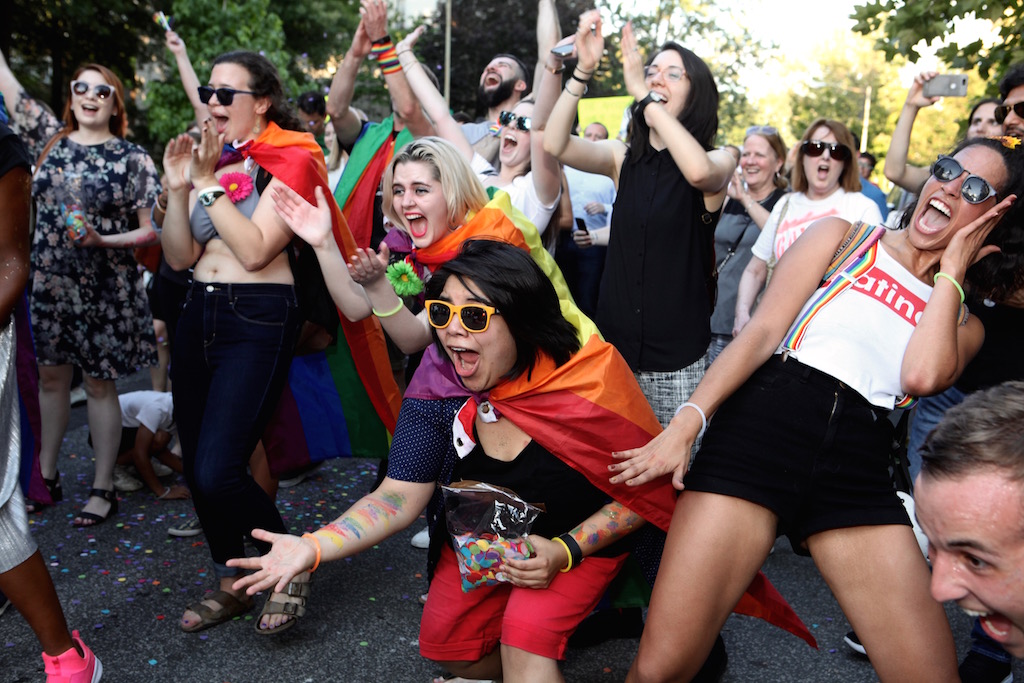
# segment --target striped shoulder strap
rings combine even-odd
[[[884,235],[886,228],[882,226],[874,226],[858,221],[852,225],[846,234],[843,242],[835,254],[822,279],[822,284],[829,282],[851,259],[855,259]]]

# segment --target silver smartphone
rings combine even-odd
[[[568,44],[554,47],[551,51],[554,54],[562,57],[566,57],[572,54],[574,47],[573,42]]]
[[[925,97],[965,97],[967,94],[967,74],[939,74],[923,84],[922,92]]]

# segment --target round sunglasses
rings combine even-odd
[[[425,304],[428,314],[428,321],[431,326],[438,329],[446,328],[454,316],[458,315],[462,326],[468,331],[474,333],[482,333],[488,329],[491,316],[500,314],[495,307],[482,304],[472,303],[461,305],[456,305],[440,300],[426,300]]]
[[[969,173],[954,157],[944,156],[939,156],[931,168],[931,174],[938,180],[942,182],[949,182],[955,180],[965,173],[968,173],[961,186],[960,191],[964,200],[971,204],[979,204],[996,195],[996,191],[989,182],[979,176]]]
[[[255,96],[257,94],[252,91],[237,90],[225,87],[219,88],[215,88],[208,86],[198,86],[198,92],[200,100],[203,104],[208,104],[213,96],[216,95],[219,104],[223,106],[230,106],[233,102],[234,96],[238,94],[246,94]]]
[[[821,156],[827,148],[831,158],[843,162],[850,160],[852,156],[849,147],[839,143],[832,143],[814,140],[807,140],[802,143],[801,150],[804,155],[814,158]]]
[[[528,132],[531,130],[532,117],[518,116],[512,112],[506,111],[502,111],[499,116],[499,123],[503,126],[510,126],[514,124],[514,127],[521,131]]]
[[[106,84],[98,84],[92,85],[87,82],[79,80],[75,80],[70,83],[72,93],[79,96],[86,96],[91,90],[98,99],[105,100],[109,98],[114,92],[114,88]]]

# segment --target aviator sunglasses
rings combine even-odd
[[[961,186],[961,195],[969,204],[979,204],[996,195],[996,190],[984,178],[971,174],[954,158],[947,156],[939,156],[931,168],[931,174],[938,180],[942,182],[948,182],[956,179],[966,172],[968,173]]]
[[[74,94],[80,96],[84,96],[88,94],[91,89],[97,98],[101,100],[105,100],[113,94],[114,90],[112,86],[105,84],[98,84],[90,86],[86,81],[76,80],[71,82],[71,89]]]
[[[219,104],[223,106],[231,106],[235,95],[240,94],[257,95],[252,91],[237,90],[224,87],[215,89],[209,86],[199,86],[198,89],[199,98],[203,104],[208,104],[213,96],[216,95]]]
[[[499,123],[503,126],[509,126],[514,124],[514,127],[521,131],[528,132],[531,130],[532,117],[518,116],[512,112],[506,111],[502,111],[499,116]]]
[[[443,329],[449,325],[453,317],[457,314],[463,327],[468,331],[474,333],[482,333],[488,329],[491,316],[501,314],[495,307],[482,304],[472,303],[461,305],[454,305],[441,300],[426,300],[425,305],[428,312],[428,320],[431,326],[438,329]]]
[[[851,152],[849,148],[842,144],[812,140],[802,142],[801,149],[806,156],[814,158],[822,155],[827,148],[831,158],[843,162],[848,161],[851,157]]]
[[[1001,125],[1012,110],[1019,118],[1024,119],[1024,101],[1011,105],[1005,104],[997,106],[994,111],[994,117],[997,123]]]

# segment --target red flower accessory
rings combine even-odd
[[[248,174],[237,172],[223,174],[219,179],[219,182],[225,189],[232,203],[237,203],[244,200],[252,194],[254,187],[252,179]]]

